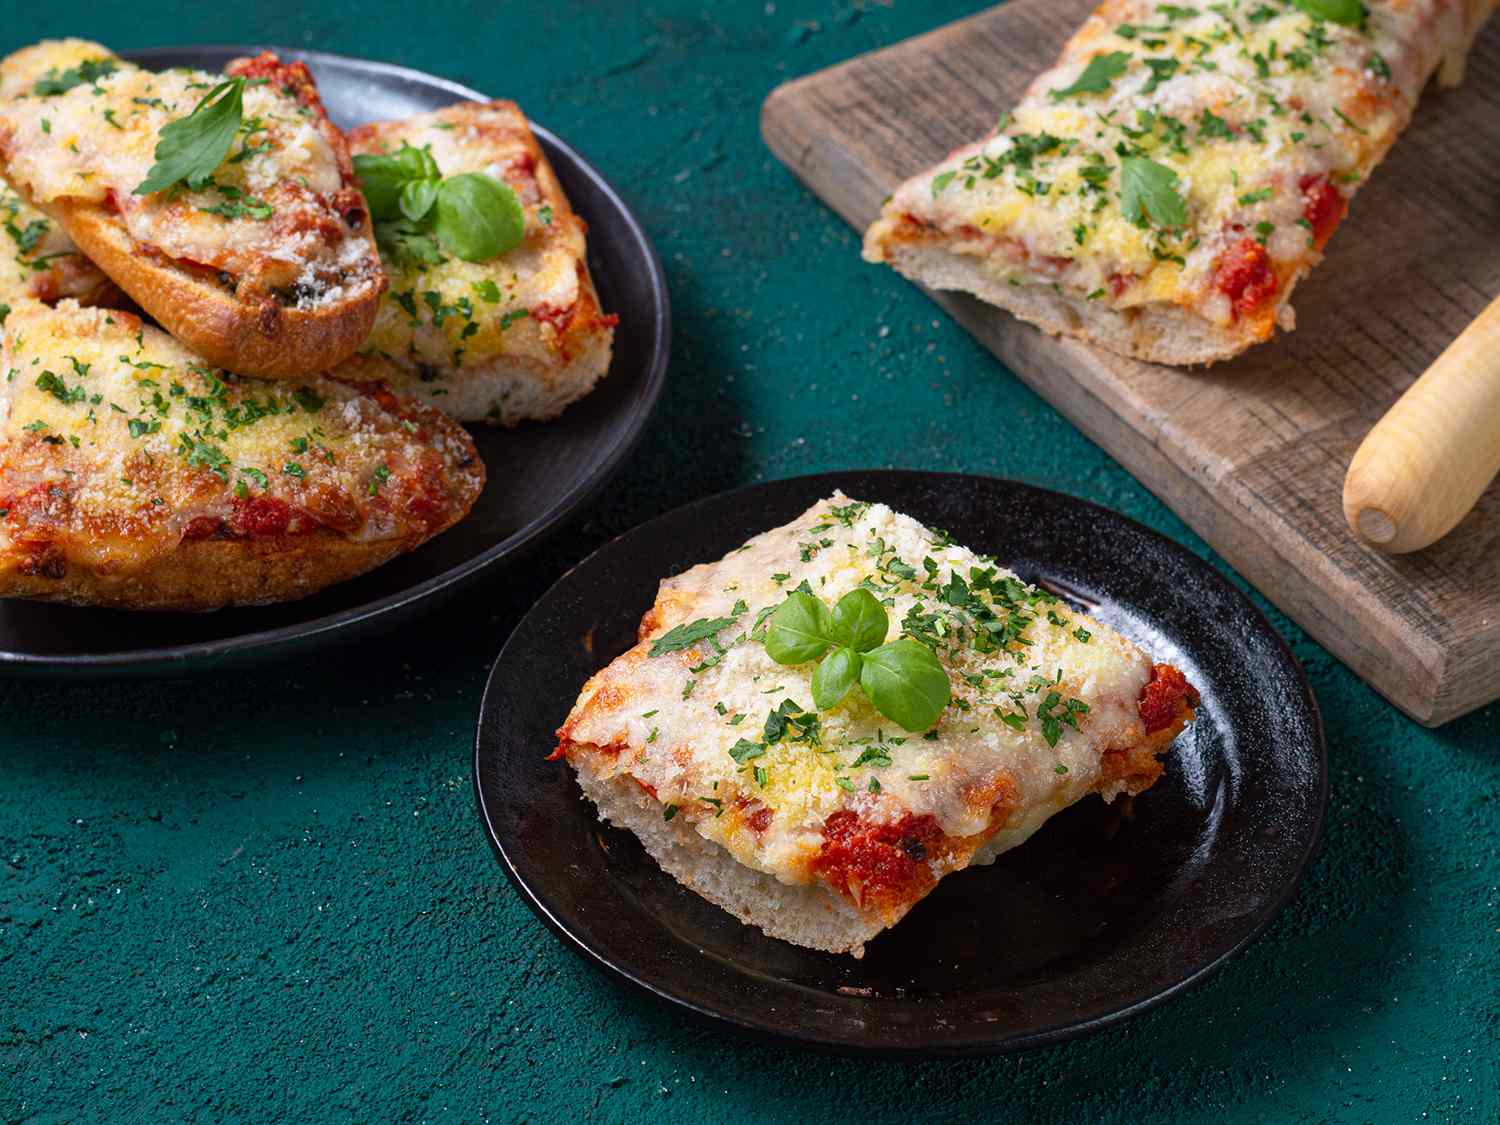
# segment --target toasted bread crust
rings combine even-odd
[[[60,573],[38,569],[32,556],[12,550],[0,550],[0,595],[76,605],[136,610],[204,611],[231,606],[261,605],[296,600],[366,572],[419,545],[398,540],[372,544],[354,543],[329,530],[229,541],[209,540],[189,541],[138,569],[115,572],[69,567]]]
[[[866,241],[885,263],[910,280],[934,290],[963,292],[1010,312],[1052,336],[1074,338],[1138,360],[1178,366],[1206,365],[1230,359],[1271,334],[1257,323],[1243,320],[1226,326],[1217,325],[1185,307],[1163,303],[1122,309],[1037,286],[1015,286],[986,266],[985,259],[955,253],[938,237],[923,238],[893,219],[883,218],[872,227]],[[1281,327],[1290,330],[1296,321],[1289,305],[1281,310]]]
[[[353,353],[372,328],[385,281],[347,302],[313,309],[284,308],[270,294],[248,302],[231,295],[219,286],[167,260],[161,260],[135,244],[117,216],[97,204],[63,200],[49,208],[82,251],[132,299],[185,344],[216,366],[265,378],[297,378],[332,368]]]

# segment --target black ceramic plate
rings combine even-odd
[[[739,1028],[831,1047],[911,1056],[997,1052],[1047,1043],[1101,1028],[1146,1009],[1201,979],[1257,935],[1290,898],[1316,844],[1327,794],[1321,719],[1295,658],[1248,599],[1188,551],[1122,516],[1064,495],[997,479],[908,472],[853,472],[781,481],[710,498],[658,518],[607,545],[563,578],[518,626],[499,657],[484,698],[476,745],[475,778],[479,808],[499,860],[529,905],[582,956],[675,1005]],[[767,938],[683,888],[656,866],[630,834],[599,824],[565,765],[544,760],[583,680],[629,647],[661,578],[725,554],[755,533],[783,524],[838,487],[857,498],[887,502],[1060,593],[1184,671],[1204,696],[1199,719],[1168,760],[1166,777],[1125,810],[1091,798],[1066,811],[994,865],[950,876],[897,926],[869,943],[864,960],[815,952]]]
[[[468,518],[427,545],[371,573],[305,600],[278,606],[203,614],[139,614],[0,600],[0,667],[99,671],[217,665],[231,659],[259,658],[393,623],[535,543],[591,497],[622,463],[643,429],[664,383],[669,347],[669,302],[662,268],[638,220],[595,168],[546,129],[533,126],[571,201],[589,223],[589,262],[605,309],[620,315],[611,370],[596,391],[552,422],[505,429],[471,426],[490,481]],[[387,64],[293,49],[271,48],[286,58],[303,59],[312,68],[332,119],[342,126],[409,115],[484,95],[453,82]],[[234,57],[259,51],[254,45],[162,49],[127,53],[126,57],[153,70],[186,64],[217,69]],[[496,91],[526,103],[526,90]]]

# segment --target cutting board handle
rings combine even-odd
[[[1500,301],[1498,297],[1408,390],[1374,428],[1354,455],[1346,479],[1343,498],[1346,519],[1356,535],[1385,552],[1401,553],[1424,549],[1450,531],[1471,509],[1500,469]]]

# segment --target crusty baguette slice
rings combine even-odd
[[[240,378],[211,367],[170,337],[127,312],[83,308],[66,299],[55,308],[24,300],[6,319],[1,360],[13,377],[0,386],[0,595],[121,608],[195,610],[293,600],[374,568],[450,527],[468,512],[484,485],[484,468],[466,431],[439,413],[372,385],[356,388],[322,377],[272,383]]]
[[[394,257],[382,246],[383,263],[391,282],[372,331],[356,358],[336,373],[342,378],[361,379],[371,370],[397,390],[429,403],[458,419],[514,425],[524,420],[548,420],[591,391],[610,365],[616,317],[603,313],[586,261],[585,222],[574,211],[520,108],[512,101],[462,102],[432,113],[360,126],[348,134],[353,153],[376,154],[397,151],[403,143],[429,149],[443,175],[483,171],[508,183],[518,195],[527,216],[524,240],[515,249],[488,262],[467,262],[447,254],[439,263]]]
[[[244,78],[242,126],[209,185],[136,194],[152,168],[163,127],[188,116],[223,75],[183,70],[154,74],[119,60],[100,45],[73,40],[36,45],[0,63],[0,154],[4,174],[27,200],[57,220],[77,245],[144,310],[210,363],[255,376],[289,378],[329,369],[351,354],[370,329],[385,282],[364,201],[354,179],[347,143],[327,117],[306,65],[281,63],[269,54],[230,63],[225,73]]]
[[[1226,360],[1296,324],[1290,296],[1321,256],[1354,196],[1405,129],[1427,79],[1444,63],[1444,79],[1456,79],[1463,54],[1499,0],[1369,0],[1365,5],[1228,5],[1207,0],[1104,0],[996,129],[898,186],[865,236],[864,256],[933,289],[966,291],[1053,334],[1074,336],[1126,356],[1180,366]]]

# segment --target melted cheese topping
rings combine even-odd
[[[0,179],[0,254],[0,306],[12,306],[28,298],[51,301],[68,295],[87,302],[109,289],[108,280],[76,247],[58,223],[27,203]]]
[[[1249,238],[1264,248],[1273,274],[1283,282],[1313,264],[1346,199],[1368,176],[1408,121],[1423,85],[1443,56],[1464,49],[1495,0],[1370,0],[1367,24],[1355,28],[1313,18],[1288,0],[1181,1],[1107,0],[1067,45],[1057,66],[1040,76],[998,131],[901,186],[887,207],[886,216],[907,216],[942,231],[954,251],[987,259],[995,275],[1018,285],[1051,285],[1067,296],[1128,308],[1157,302],[1193,306],[1220,326],[1235,319],[1234,301],[1214,284],[1229,248]],[[1121,200],[1123,155],[1143,156],[1173,172],[1188,222],[1177,230],[1127,216]],[[1111,56],[1114,75],[1066,93]]]
[[[1049,815],[1091,792],[1117,793],[1100,769],[1103,751],[1136,746],[1145,736],[1137,702],[1152,672],[1149,659],[1125,638],[885,505],[854,503],[840,494],[820,503],[792,524],[759,536],[721,560],[665,581],[650,622],[652,637],[691,620],[733,616],[734,624],[687,651],[651,657],[648,638],[588,682],[561,733],[566,743],[593,746],[604,773],[627,774],[745,864],[789,882],[807,882],[830,815],[850,809],[866,821],[895,823],[907,814],[928,815],[951,837],[974,837],[999,828],[1017,844]],[[791,668],[773,662],[756,631],[757,621],[802,582],[829,604],[864,583],[886,602],[890,640],[906,632],[927,637],[949,675],[953,700],[931,732],[912,735],[880,715],[858,689],[817,719],[815,738],[794,725],[781,739],[768,739],[767,719],[788,702],[798,711],[811,706],[812,663]],[[972,615],[944,595],[957,575],[972,593],[987,582],[1006,584],[1006,598],[982,592],[981,602],[1016,626],[1021,641],[986,653],[976,646]],[[770,809],[769,823],[757,832],[749,820],[756,809]],[[741,740],[762,743],[763,755],[745,757]],[[1046,720],[1067,713],[1075,723]]]
[[[380,303],[376,323],[360,352],[390,360],[406,375],[393,385],[442,405],[442,396],[456,384],[483,379],[499,361],[532,365],[541,372],[568,362],[566,328],[585,287],[591,288],[586,266],[584,227],[561,192],[523,114],[513,102],[465,103],[398,121],[362,126],[350,133],[351,150],[360,155],[396,152],[404,143],[429,150],[443,176],[482,171],[511,185],[524,207],[526,227],[522,243],[509,253],[487,262],[469,262],[450,256],[437,265],[381,256],[391,285]],[[504,403],[495,403],[491,412],[496,419],[504,415]]]
[[[132,239],[172,259],[237,277],[252,276],[262,288],[283,288],[303,308],[345,299],[379,282],[369,233],[351,234],[340,214],[338,196],[349,191],[340,157],[320,108],[302,104],[295,93],[272,82],[252,79],[244,86],[242,123],[226,159],[203,189],[134,194],[153,166],[162,128],[190,114],[225,76],[184,68],[156,74],[123,61],[98,44],[69,40],[30,47],[0,64],[0,87],[12,93],[0,107],[0,147],[11,181],[39,206],[74,199],[117,209]],[[59,93],[48,93],[46,83],[88,64],[108,70]]]
[[[326,378],[294,383],[248,381],[207,366],[169,336],[125,312],[87,309],[65,300],[55,310],[31,301],[14,308],[5,321],[0,395],[0,548],[20,540],[65,542],[75,560],[140,564],[194,532],[194,528],[248,534],[331,527],[358,541],[402,537],[448,514],[446,459],[461,453],[364,393]],[[286,516],[286,525],[262,526],[272,511]],[[413,502],[436,508],[426,517],[412,514]]]

